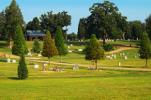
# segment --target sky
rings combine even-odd
[[[68,27],[69,30],[68,33],[74,32],[76,33],[78,29],[78,25],[80,17],[81,18],[86,17],[90,15],[89,9],[94,3],[103,2],[103,0],[16,0],[21,10],[24,17],[24,19],[26,23],[31,20],[34,18],[32,17],[40,17],[40,15],[45,13],[49,11],[53,11],[55,13],[59,12],[66,11],[72,16],[71,26]],[[151,14],[151,0],[108,0],[114,3],[119,9],[119,10],[122,14],[123,15],[128,17],[128,21],[137,20],[141,20],[143,23],[147,17]],[[11,0],[0,0],[0,11],[4,10],[9,4],[10,4]]]

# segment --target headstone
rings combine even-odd
[[[73,45],[74,44],[70,44],[71,48]]]
[[[79,65],[78,64],[74,64],[73,67],[74,72],[75,71],[79,70]]]
[[[72,51],[70,50],[67,52],[72,53]]]
[[[121,66],[121,62],[119,62],[118,64],[119,68]]]
[[[84,51],[82,49],[78,49],[79,53],[80,52]]]
[[[129,58],[126,56],[123,58],[126,60]]]
[[[111,59],[111,56],[106,56],[107,59]]]
[[[38,53],[38,57],[41,57],[43,55],[39,54]]]
[[[12,63],[16,63],[16,60],[12,60]]]
[[[32,56],[31,52],[28,52],[27,56],[28,54],[28,56]]]
[[[8,57],[7,62],[10,63],[11,61],[10,57],[9,59]]]
[[[46,68],[47,64],[45,63],[44,62],[42,70],[45,71],[46,71]]]
[[[113,57],[115,60],[117,58],[115,53]]]
[[[34,65],[34,68],[37,69],[39,68],[39,65],[35,64],[37,65]]]

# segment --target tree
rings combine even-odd
[[[69,33],[71,34],[67,34],[67,39],[71,41],[76,41],[77,39],[77,34],[75,33]]]
[[[131,39],[138,40],[136,39],[140,39],[141,35],[143,32],[143,23],[142,25],[141,21],[136,21],[138,20],[129,22],[130,23],[130,27]]]
[[[86,20],[87,19],[83,18],[81,20],[80,18],[78,29],[78,38],[81,40],[85,38],[86,34]]]
[[[114,40],[115,42],[117,39],[121,39],[122,37],[122,31],[118,28],[114,27],[112,30],[112,37]]]
[[[6,31],[8,35],[8,40],[9,46],[11,49],[12,44],[11,46],[11,40],[15,37],[13,37],[15,33],[16,27],[18,25],[20,25],[23,29],[24,22],[22,14],[20,9],[16,2],[16,0],[12,0],[11,5],[10,3],[9,7],[6,8],[5,12],[6,24],[5,25]]]
[[[151,41],[151,14],[146,20],[146,29],[150,39]]]
[[[151,43],[149,39],[148,34],[145,32],[144,32],[141,37],[140,44],[140,48],[139,52],[140,54],[140,58],[145,59],[146,59],[146,65],[145,65],[147,68],[147,64],[148,60],[151,56]]]
[[[66,55],[68,52],[66,47],[65,42],[62,31],[60,27],[58,27],[56,31],[55,40],[55,44],[57,48],[59,56],[60,56],[60,63],[61,61],[61,57],[62,55]]]
[[[90,9],[91,14],[88,18],[88,22],[90,23],[89,26],[89,32],[90,34],[95,33],[97,37],[97,38],[101,36],[103,39],[103,44],[105,44],[105,41],[109,33],[111,33],[112,28],[116,23],[116,21],[114,15],[117,14],[118,14],[118,9],[115,5],[114,3],[107,1],[102,2],[104,3],[95,3]]]
[[[41,49],[41,46],[38,39],[35,39],[33,45],[32,51],[35,53],[40,53]]]
[[[104,58],[104,51],[99,42],[96,38],[97,37],[93,34],[91,37],[89,42],[85,49],[85,58],[86,60],[90,60],[95,62],[95,66],[97,70],[97,60],[102,59],[100,58]]]
[[[38,18],[36,17],[34,17],[32,21],[28,22],[26,29],[27,30],[41,30],[40,22]]]
[[[52,37],[56,36],[55,35],[54,33],[56,33],[57,27],[60,26],[64,32],[64,35],[66,33],[67,29],[67,26],[71,24],[71,18],[70,14],[69,16],[67,12],[63,11],[64,12],[60,12],[56,14],[55,15],[52,11],[50,12],[45,13],[47,14],[42,14],[40,18],[40,23],[42,30],[42,31],[49,30],[51,33]],[[65,28],[66,26],[66,29],[63,28]]]
[[[4,35],[5,31],[5,24],[6,22],[5,17],[5,13],[4,12],[0,12],[0,38],[4,40],[5,40],[7,36],[5,33]]]
[[[12,49],[12,54],[20,56],[20,55],[25,54],[28,52],[27,45],[26,47],[26,42],[23,34],[21,26],[18,25],[16,28],[15,34],[14,37],[14,41]]]
[[[22,55],[21,54],[19,63],[18,68],[18,78],[20,79],[24,79],[28,78],[28,72],[27,65],[26,64],[24,55]]]
[[[48,57],[49,61],[49,65],[50,63],[50,58],[58,54],[57,48],[56,48],[54,40],[51,38],[51,35],[49,31],[48,32],[47,30],[46,35],[44,38],[43,49],[42,54],[44,57]]]

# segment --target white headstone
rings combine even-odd
[[[8,57],[7,62],[10,63],[11,61],[10,57],[9,59]]]
[[[43,55],[39,54],[38,53],[38,57],[41,57]]]
[[[79,65],[75,64],[73,66],[73,70],[75,71],[79,70]]]
[[[121,66],[121,62],[119,62],[118,66]]]
[[[129,58],[126,56],[123,58],[126,60]]]
[[[16,60],[12,60],[12,63],[16,63]]]
[[[70,50],[67,52],[72,53],[72,51]]]
[[[28,52],[27,56],[28,54],[28,56],[32,56],[31,52]]]
[[[34,68],[37,69],[39,68],[39,65],[34,65]]]
[[[84,51],[82,49],[78,49],[79,53],[80,52]]]

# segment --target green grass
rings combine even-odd
[[[114,71],[108,70],[94,71],[90,71],[85,69],[81,69],[78,71],[72,71],[72,69],[67,69],[66,68],[64,72],[44,72],[40,71],[41,69],[37,70],[33,69],[33,65],[28,65],[29,73],[29,78],[26,80],[18,80],[14,77],[16,77],[17,70],[17,64],[0,63],[0,99],[3,100],[21,100],[19,99],[26,100],[49,100],[47,99],[54,100],[101,100],[99,99],[108,100],[150,100],[151,98],[151,79],[150,81],[151,74],[150,72],[146,72],[124,71]]]
[[[29,78],[26,80],[19,80],[15,77],[17,77],[17,69],[18,63],[14,64],[10,63],[0,62],[0,100],[49,100],[47,99],[54,100],[151,100],[151,72],[129,71],[117,71],[109,70],[91,71],[84,67],[80,67],[80,71],[73,71],[71,66],[61,66],[65,70],[62,72],[57,72],[47,71],[45,72],[41,71],[42,67],[42,63],[30,62],[28,57],[26,57],[27,64],[29,72]],[[104,59],[99,61],[99,66],[110,67],[117,67],[120,60],[122,67],[144,67],[145,60],[139,59],[137,55],[138,49],[131,49],[133,50],[122,51],[128,56],[128,60],[124,60],[120,55],[120,53],[117,53],[117,59],[112,60]],[[69,63],[86,64],[89,66],[90,62],[85,60],[85,56],[81,53],[74,52],[62,57],[63,62]],[[6,49],[5,42],[0,42],[0,52],[11,53],[10,49]],[[69,48],[75,51],[79,49],[83,49],[85,46],[74,45]],[[51,57],[51,61],[59,62],[61,58],[57,56],[52,58]],[[38,57],[34,54],[33,58],[40,58],[40,60],[47,60],[47,58]],[[34,69],[34,64],[40,64],[40,69]],[[27,42],[28,48],[32,48],[32,42]],[[149,68],[151,68],[151,60],[148,61]],[[51,67],[47,67],[48,70]],[[127,44],[130,42],[126,42]],[[117,42],[120,43],[120,41]]]

